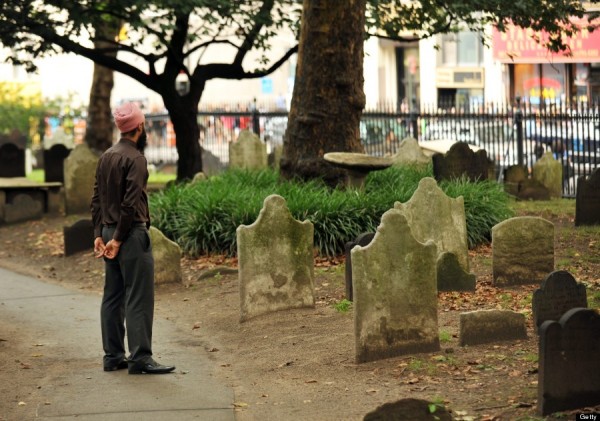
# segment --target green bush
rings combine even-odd
[[[195,255],[210,253],[236,254],[236,228],[240,225],[249,225],[255,221],[266,197],[271,194],[277,194],[285,198],[289,209],[294,218],[302,221],[308,219],[314,224],[315,246],[321,255],[331,256],[343,254],[345,242],[352,240],[361,233],[375,231],[384,212],[392,208],[396,201],[405,202],[411,198],[421,178],[431,175],[431,168],[420,170],[412,168],[390,168],[383,171],[371,172],[367,178],[364,191],[331,189],[318,180],[306,183],[281,180],[276,172],[269,170],[259,172],[237,171],[228,171],[207,181],[193,184],[176,184],[149,197],[153,224],[181,246],[186,254]],[[464,196],[469,243],[470,247],[489,240],[491,227],[511,215],[508,205],[508,198],[501,186],[493,182],[469,183],[465,179],[441,183],[440,187],[451,197]]]

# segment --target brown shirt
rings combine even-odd
[[[103,153],[97,165],[94,189],[91,205],[92,217],[95,237],[101,237],[102,225],[117,225],[113,238],[118,241],[123,241],[134,223],[145,223],[149,228],[150,220],[146,190],[148,177],[147,162],[145,157],[141,154],[132,140],[122,137],[117,143]]]

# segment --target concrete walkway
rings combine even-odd
[[[102,369],[102,351],[99,318],[100,296],[75,292],[0,268],[0,318],[17,327],[18,331],[33,332],[37,341],[43,344],[44,357],[50,361],[54,359],[66,369],[57,371],[61,374],[48,379],[49,383],[44,389],[45,396],[53,405],[41,405],[38,409],[38,420],[63,420],[108,421],[125,419],[129,421],[146,420],[234,420],[233,391],[212,376],[213,364],[206,355],[206,351],[197,343],[193,343],[168,320],[154,319],[154,345],[155,358],[161,363],[177,365],[175,373],[164,375],[128,375],[126,370],[106,373]]]

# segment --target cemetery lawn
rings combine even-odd
[[[477,275],[477,290],[473,293],[439,293],[439,329],[441,348],[440,352],[399,357],[362,364],[355,364],[352,304],[344,300],[344,259],[316,259],[315,276],[317,304],[315,309],[295,310],[261,316],[239,324],[239,295],[235,259],[222,256],[182,259],[184,285],[158,285],[156,291],[156,314],[177,324],[183,340],[197,345],[198,353],[207,353],[215,363],[217,375],[234,388],[238,420],[358,420],[381,404],[409,397],[426,399],[449,408],[456,420],[572,420],[576,411],[564,412],[546,418],[538,417],[536,409],[538,346],[531,319],[531,296],[537,285],[497,288],[492,285],[492,250],[488,244],[469,251],[471,270]],[[46,217],[42,220],[0,227],[0,266],[70,288],[100,294],[103,286],[103,263],[86,253],[63,257],[63,227],[89,215]],[[544,217],[555,224],[555,268],[566,270],[587,287],[588,306],[600,308],[600,227],[574,227],[575,200],[560,199],[547,202],[514,202],[516,216],[532,215]],[[526,313],[528,339],[469,347],[458,346],[458,321],[460,312],[482,309],[505,309]],[[34,354],[33,344],[14,335],[0,342],[5,369],[18,373],[8,383],[0,384],[0,396],[10,396],[12,401],[28,401],[31,408],[43,402],[35,402],[37,383],[45,374],[35,370],[22,370],[22,362]],[[160,359],[161,341],[158,336],[153,347]],[[98,343],[99,370],[103,351]]]

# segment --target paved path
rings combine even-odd
[[[217,421],[234,419],[232,390],[217,380],[212,376],[213,364],[205,354],[204,348],[190,340],[169,321],[154,318],[154,349],[156,359],[160,362],[177,365],[175,373],[164,375],[128,375],[127,370],[105,373],[102,369],[102,354],[99,323],[100,296],[76,292],[42,282],[0,268],[0,318],[33,336],[43,345],[44,358],[50,361],[55,360],[64,367],[48,379],[49,384],[44,387],[45,398],[53,404],[39,406],[37,420],[58,420],[113,421],[126,419],[130,421],[145,420],[204,420]]]

